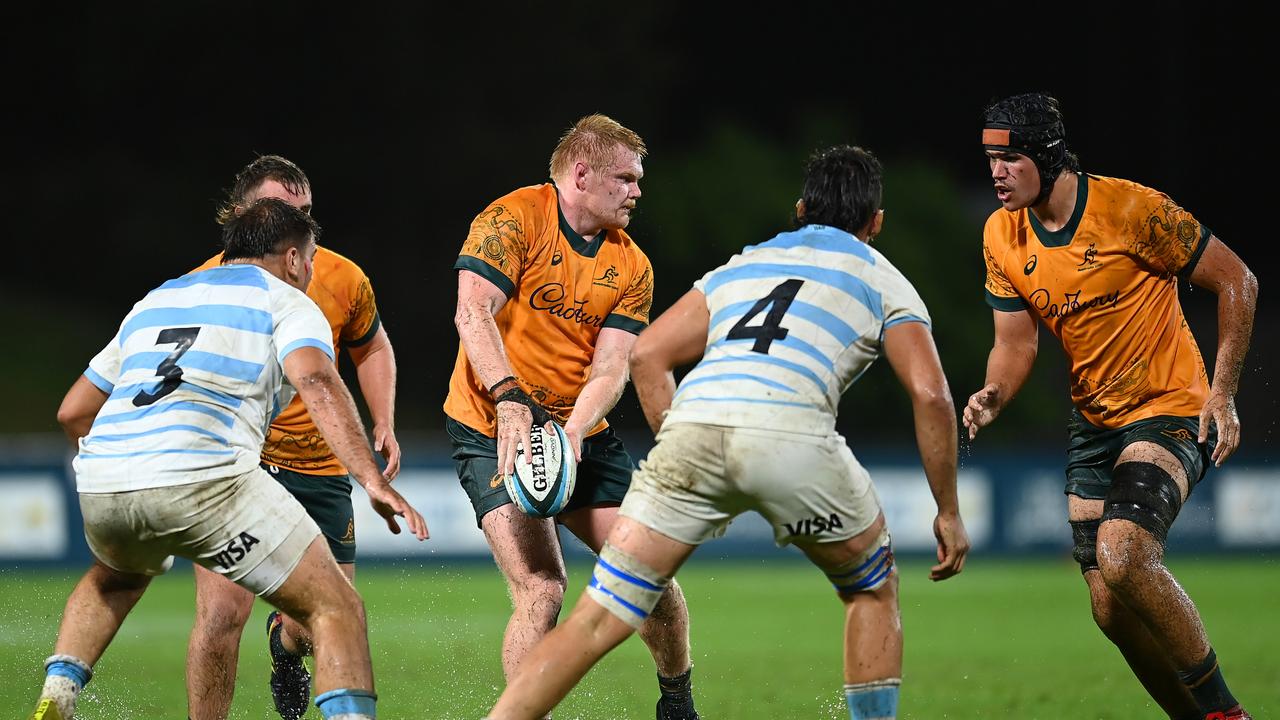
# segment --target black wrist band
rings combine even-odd
[[[518,385],[507,391],[495,399],[495,407],[502,402],[513,402],[525,405],[531,410],[533,426],[541,426],[552,419],[551,415],[537,403]]]
[[[510,375],[503,378],[488,388],[488,391],[491,396],[496,396],[495,394],[500,387],[510,382],[515,382],[518,388],[517,378],[513,375]]]

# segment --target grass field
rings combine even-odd
[[[900,718],[1138,719],[1164,717],[1143,693],[1116,651],[1093,625],[1076,565],[1053,560],[999,561],[978,557],[956,580],[930,584],[924,563],[903,564],[902,599],[906,654]],[[692,561],[679,575],[691,607],[695,694],[706,720],[770,718],[848,718],[840,691],[840,606],[821,575],[800,561],[782,555],[763,561]],[[360,570],[356,581],[367,602],[381,718],[482,718],[503,685],[497,656],[508,611],[502,582],[491,564],[370,567]],[[79,708],[82,720],[136,720],[185,718],[183,663],[192,614],[192,584],[189,572],[176,571],[155,581],[102,660]],[[1172,568],[1199,605],[1231,686],[1258,719],[1280,717],[1280,668],[1275,649],[1280,637],[1280,559],[1172,561]],[[51,649],[63,603],[79,573],[19,571],[0,571],[4,612],[0,624],[0,706],[10,718],[30,711],[42,679],[41,662]],[[657,692],[648,651],[633,637],[598,665],[555,714],[558,719],[652,719]],[[274,718],[266,680],[268,666],[262,629],[267,609],[259,602],[244,641],[232,718]],[[570,566],[570,602],[577,598],[590,568],[580,564]]]

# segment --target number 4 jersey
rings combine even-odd
[[[83,375],[109,396],[81,444],[74,464],[80,493],[108,493],[178,485],[238,476],[257,466],[267,426],[294,395],[283,379],[282,363],[288,354],[301,347],[317,347],[333,358],[330,327],[320,309],[304,294],[256,265],[234,264],[192,273],[162,284],[135,305],[110,343],[93,359]]]
[[[706,274],[693,287],[705,295],[710,316],[707,343],[702,361],[682,379],[665,422],[690,422],[824,435],[833,432],[840,394],[881,354],[884,330],[899,322],[930,322],[925,305],[911,284],[883,255],[845,231],[818,225],[810,225],[747,248],[724,265]]]

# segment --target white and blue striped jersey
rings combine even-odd
[[[334,358],[330,327],[320,309],[305,294],[255,265],[233,264],[192,273],[164,283],[138,302],[124,319],[115,337],[90,363],[83,375],[109,396],[80,445],[74,463],[79,493],[108,493],[185,484],[239,476],[257,466],[265,433],[273,417],[291,400],[294,392],[282,375],[283,358],[300,347],[317,347]]]
[[[884,329],[901,322],[930,322],[925,305],[911,284],[884,256],[849,233],[826,226],[810,225],[747,248],[693,285],[705,295],[710,318],[704,358],[682,379],[665,422],[687,422],[777,430],[807,434],[833,433],[839,397],[881,353]]]

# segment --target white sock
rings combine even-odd
[[[64,720],[72,720],[76,703],[81,687],[69,678],[64,676],[51,675],[46,677],[41,693],[41,699],[51,699],[57,707]]]

